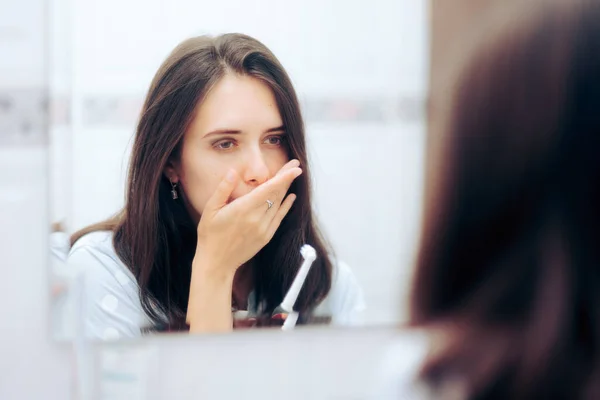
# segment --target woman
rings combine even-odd
[[[431,138],[433,151],[428,176],[424,226],[412,296],[412,325],[433,331],[434,345],[421,374],[425,382],[438,391],[438,398],[487,399],[600,399],[600,250],[598,231],[600,224],[600,54],[600,4],[596,1],[571,1],[543,3],[513,19],[477,48],[453,85],[447,114],[442,117],[441,131]]]
[[[193,332],[224,332],[232,329],[232,310],[246,310],[255,315],[268,315],[280,304],[302,261],[299,249],[305,243],[316,248],[317,258],[295,305],[295,310],[309,316],[330,315],[333,323],[352,324],[363,307],[361,291],[349,269],[341,262],[334,265],[316,225],[311,207],[310,178],[306,154],[304,128],[297,98],[288,76],[274,55],[256,39],[240,34],[227,34],[216,37],[197,37],[184,41],[171,54],[157,72],[144,103],[133,146],[125,207],[116,217],[75,234],[69,259],[80,271],[77,290],[84,335],[94,338],[136,337],[144,330],[189,330]]]

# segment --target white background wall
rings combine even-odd
[[[48,337],[47,240],[49,222],[65,218],[70,230],[110,214],[121,204],[123,177],[132,126],[89,126],[85,121],[84,99],[101,95],[138,95],[146,86],[161,59],[176,42],[194,33],[235,30],[255,35],[272,48],[286,66],[303,98],[325,94],[355,98],[395,95],[418,98],[425,83],[425,4],[416,0],[357,2],[305,2],[301,5],[262,1],[251,6],[243,2],[135,2],[131,1],[77,2],[69,8],[68,0],[56,0],[46,7],[41,0],[0,0],[0,99],[20,90],[49,87],[58,100],[66,98],[71,104],[72,119],[68,119],[59,101],[53,115],[55,125],[50,132],[40,128],[24,136],[11,128],[12,112],[0,111],[0,227],[0,272],[0,399],[73,399],[73,358],[69,346],[56,344]],[[308,135],[315,163],[317,209],[339,254],[352,265],[365,288],[372,305],[383,307],[377,318],[382,321],[394,314],[392,304],[400,277],[408,271],[419,203],[423,127],[413,121],[394,119],[384,124],[309,123]],[[150,344],[155,378],[140,385],[152,389],[153,398],[224,398],[228,397],[277,398],[285,388],[300,386],[289,398],[364,398],[380,357],[389,341],[391,332],[367,330],[347,332],[314,330],[286,336],[265,332],[188,340],[184,337],[157,339]],[[98,398],[114,398],[130,389],[118,385],[119,356],[111,352],[112,346],[100,346],[94,353],[101,361],[92,368]],[[47,15],[53,15],[51,36],[47,36]],[[266,386],[260,396],[258,379],[264,377]],[[232,383],[230,375],[241,370],[241,378]],[[53,139],[51,148],[45,141],[45,132]],[[85,149],[100,150],[94,158]],[[347,212],[340,215],[331,211],[342,208]],[[146,345],[124,345],[126,350]]]

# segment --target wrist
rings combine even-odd
[[[218,332],[230,330],[232,326],[231,315],[231,301],[234,273],[229,273],[215,264],[207,263],[203,260],[198,259],[194,259],[192,266],[192,273],[188,303],[186,321],[190,326],[190,332]]]
[[[231,268],[230,266],[223,265],[214,259],[209,257],[196,255],[192,262],[192,284],[195,282],[205,282],[213,285],[224,286],[232,286],[235,274],[235,268]]]

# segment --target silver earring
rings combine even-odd
[[[178,193],[176,187],[177,189],[177,183],[173,183],[173,182],[171,179],[170,181],[172,188],[171,192],[172,196],[173,201],[174,200],[178,199]]]

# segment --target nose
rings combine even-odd
[[[260,149],[253,149],[248,151],[246,156],[243,177],[244,180],[248,186],[255,187],[267,181],[270,177],[270,173],[265,158]]]

